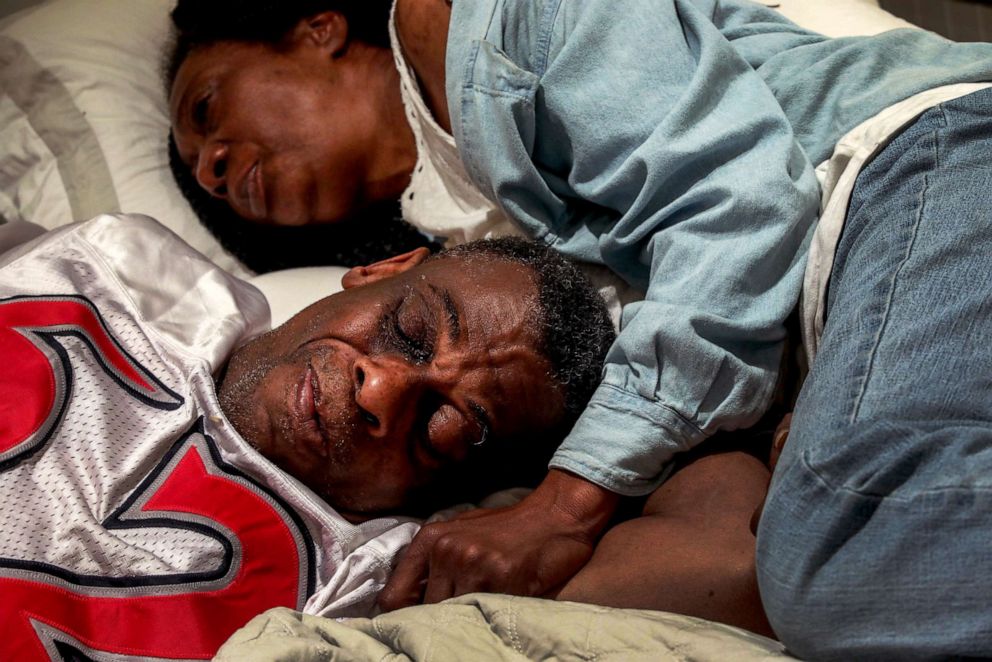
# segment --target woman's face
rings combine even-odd
[[[265,44],[223,42],[193,50],[179,69],[170,96],[170,111],[174,137],[180,154],[204,190],[227,201],[238,215],[254,221],[286,225],[337,221],[373,201],[399,196],[407,183],[414,156],[395,149],[396,135],[410,130],[402,121],[389,126],[389,115],[383,112],[379,86],[374,83],[356,84],[361,77],[361,68],[343,58],[334,58],[324,49],[303,40],[282,51]]]

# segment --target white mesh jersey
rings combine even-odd
[[[395,556],[416,533],[416,522],[383,518],[358,526],[347,522],[300,483],[274,467],[235,433],[218,405],[212,378],[236,344],[268,328],[268,307],[258,290],[222,271],[154,221],[143,216],[105,216],[57,231],[0,258],[0,619],[6,632],[0,639],[0,659],[181,659],[210,657],[233,631],[267,607],[285,606],[329,616],[368,615]]]

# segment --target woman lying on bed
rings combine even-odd
[[[750,425],[768,408],[776,381],[788,317],[803,290],[802,323],[812,364],[757,532],[757,567],[762,601],[775,632],[799,655],[983,654],[992,650],[987,604],[992,558],[987,555],[992,358],[977,340],[989,336],[990,165],[992,44],[954,44],[920,31],[894,31],[872,38],[826,39],[746,0],[594,0],[581,2],[399,0],[390,19],[388,3],[326,0],[279,5],[181,2],[173,17],[181,32],[171,71],[173,133],[178,155],[204,188],[252,221],[287,224],[329,222],[376,199],[401,194],[405,218],[449,243],[500,233],[525,233],[575,257],[605,266],[645,296],[627,307],[598,392],[554,457],[543,485],[516,507],[425,528],[397,569],[382,604],[393,607],[479,590],[542,594],[615,603],[629,587],[659,596],[662,578],[690,559],[658,561],[652,574],[632,581],[624,557],[650,567],[653,553],[671,539],[666,522],[651,517],[599,539],[621,496],[659,495],[675,456],[716,432]],[[819,224],[820,191],[812,165],[826,160],[838,145],[837,156],[824,173],[825,203]],[[582,567],[587,581],[565,585]]]

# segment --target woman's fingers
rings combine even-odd
[[[380,596],[379,605],[387,611],[415,604],[421,601],[435,602],[472,592],[487,591],[523,595],[541,595],[563,584],[589,560],[596,539],[616,507],[617,496],[586,480],[553,470],[537,489],[517,504],[501,509],[477,511],[451,520],[427,525],[416,536]]]
[[[434,540],[441,534],[436,523],[422,528],[414,538],[407,550],[401,557],[391,576],[379,597],[378,604],[383,611],[390,611],[422,603],[428,583],[429,562]]]

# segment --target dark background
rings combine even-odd
[[[992,0],[880,0],[881,6],[888,11],[920,26],[939,33],[956,41],[992,41]]]

